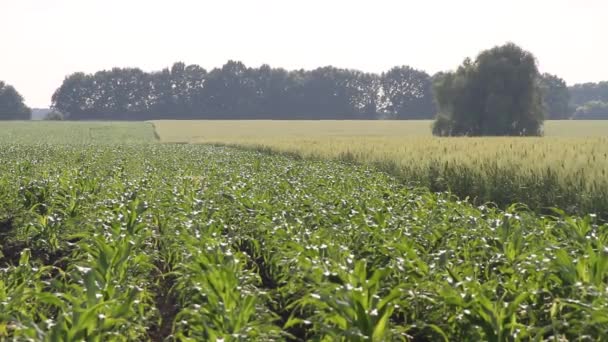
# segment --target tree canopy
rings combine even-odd
[[[542,93],[544,106],[549,119],[555,119],[559,120],[564,119],[570,119],[574,111],[570,105],[570,98],[571,98],[569,90],[564,80],[555,75],[545,73],[541,75],[539,80]]]
[[[541,91],[538,80],[540,76],[535,57],[515,44],[510,43],[481,52],[475,60],[466,59],[457,71],[440,74],[435,77],[434,93],[438,108],[438,114],[433,129],[435,135],[500,136],[541,135],[544,116]]]
[[[426,72],[420,71],[406,66],[401,67],[396,67],[387,72],[382,74],[381,81],[383,99],[382,108],[387,112],[399,119],[423,119],[433,117],[435,112],[435,108],[432,96],[427,96],[432,93],[432,84],[431,79]]]
[[[608,81],[605,82],[577,84],[569,88],[569,91],[571,95],[570,107],[575,109],[573,119],[608,119]]]
[[[0,81],[0,120],[29,120],[31,116],[31,110],[24,103],[23,97],[17,92],[13,86],[9,85],[2,81]]]
[[[589,101],[583,105],[578,107],[575,112],[573,117],[574,119],[589,120],[608,119],[608,102],[596,101]]]
[[[608,102],[608,80],[603,82],[595,83],[589,83],[577,84],[573,86],[569,87],[569,89],[571,96],[571,102],[573,106],[578,107],[583,105],[591,101],[597,101]]]
[[[406,66],[394,68],[384,74],[375,74],[329,66],[310,70],[299,70],[289,71],[264,65],[258,68],[250,68],[237,61],[230,61],[221,67],[208,71],[199,66],[176,63],[170,68],[150,73],[131,68],[116,68],[91,74],[77,73],[68,76],[52,96],[52,107],[65,114],[67,118],[74,120],[88,119],[115,120],[166,119],[373,119],[377,118],[418,119],[431,119],[435,112],[431,90],[431,78],[427,73]]]
[[[435,119],[434,134],[443,135],[536,135],[541,133],[544,116],[549,119],[573,119],[608,116],[596,102],[608,103],[608,82],[578,84],[568,88],[563,79],[551,74],[539,74],[534,56],[514,44],[507,44],[480,53],[475,60],[467,59],[455,72],[440,72],[433,76],[409,66],[398,66],[380,74],[370,73],[328,66],[309,70],[287,70],[264,65],[253,69],[238,61],[229,61],[221,67],[208,71],[198,65],[188,65],[178,62],[160,71],[146,72],[136,68],[115,68],[90,74],[78,72],[67,76],[52,97],[52,108],[62,113],[70,120],[135,120],[168,119]],[[586,114],[592,107],[595,114]]]

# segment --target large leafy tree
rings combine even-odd
[[[94,81],[92,75],[87,75],[81,72],[69,75],[65,78],[62,84],[54,93],[52,97],[52,107],[57,110],[63,113],[68,117],[73,120],[87,119],[96,118],[95,113],[96,100],[93,96],[94,89],[93,88]]]
[[[400,119],[428,119],[432,118],[435,112],[435,108],[433,100],[431,78],[426,72],[414,69],[408,66],[396,67],[381,75],[381,103],[382,111],[386,112],[390,117]]]
[[[564,80],[554,75],[543,73],[539,80],[542,93],[544,106],[549,119],[569,119],[572,115],[573,111],[570,105],[570,93]]]
[[[9,85],[2,81],[0,81],[0,120],[29,120],[31,117],[31,109],[27,107],[24,103],[23,97],[17,92],[13,86]]]
[[[539,74],[535,57],[512,42],[480,53],[475,60],[466,59],[457,71],[445,73],[437,77],[434,86],[435,96],[439,112],[432,131],[435,135],[502,136],[541,135],[544,116],[541,91],[538,83]]]
[[[212,70],[206,77],[202,96],[206,102],[206,110],[209,115],[213,117],[234,118],[243,118],[249,113],[247,109],[252,107],[254,97],[255,97],[256,88],[253,82],[251,70],[241,62],[230,60],[221,68]]]
[[[353,112],[352,119],[369,119],[376,118],[379,110],[381,99],[380,95],[382,86],[381,77],[375,74],[361,72],[353,70],[349,70],[348,73],[349,77],[346,86],[350,89],[349,94],[349,102]]]

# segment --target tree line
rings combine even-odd
[[[208,71],[197,65],[189,65],[179,62],[161,71],[148,73],[136,68],[117,68],[92,74],[76,73],[67,77],[52,98],[52,107],[74,120],[98,119],[107,120],[174,119],[375,119],[379,118],[396,119],[431,119],[436,112],[431,89],[433,79],[425,72],[406,66],[394,68],[382,74],[374,74],[329,66],[308,71],[304,70],[289,71],[264,65],[258,68],[251,68],[238,61],[230,61],[221,67]]]
[[[567,87],[563,79],[556,76],[548,74],[543,74],[540,79],[540,85],[549,119],[579,119],[583,120],[604,119],[608,119],[608,81],[596,83],[589,83],[577,84]]]
[[[608,119],[608,81],[605,82],[577,84],[569,89],[571,96],[571,108],[573,111],[573,118],[578,119]]]
[[[145,72],[137,68],[116,68],[91,74],[77,73],[68,76],[52,96],[52,107],[74,120],[211,119],[434,119],[437,113],[436,96],[433,91],[433,85],[444,73],[432,75],[408,66],[395,67],[381,75],[330,66],[309,70],[287,70],[263,65],[258,68],[251,68],[239,61],[230,61],[221,67],[208,71],[197,65],[187,65],[181,62],[157,72]],[[555,75],[544,73],[536,78],[547,119],[608,119],[608,82],[596,84],[590,83],[568,87],[564,80]]]
[[[381,74],[368,73],[329,66],[312,70],[287,70],[264,65],[258,68],[251,68],[238,61],[230,61],[221,67],[208,71],[197,65],[189,65],[179,62],[161,71],[145,72],[137,68],[115,68],[90,74],[78,72],[67,76],[52,97],[52,112],[48,119],[93,120],[205,119],[434,119],[440,110],[436,104],[443,99],[433,89],[448,72],[431,75],[408,66],[395,67]],[[538,74],[536,80],[545,116],[549,119],[608,119],[608,82],[578,84],[568,87],[562,78],[549,74]],[[20,94],[10,85],[0,82],[0,119],[27,120],[31,115]]]

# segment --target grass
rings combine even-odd
[[[447,194],[415,188],[373,168],[339,162],[308,160],[225,147],[188,144],[62,144],[29,145],[0,142],[0,340],[69,341],[173,341],[390,341],[465,340],[476,341],[561,340],[604,340],[608,327],[608,226],[592,215],[569,217],[557,211],[552,216],[540,216],[516,205],[504,210],[462,202]]]
[[[429,121],[402,122],[386,121],[306,121],[294,122],[272,121],[240,121],[232,123],[225,121],[161,121],[153,122],[161,140],[168,142],[215,143],[244,146],[255,149],[294,154],[312,159],[334,159],[372,165],[399,178],[404,182],[428,187],[432,191],[448,191],[479,204],[492,202],[504,208],[515,202],[520,202],[542,212],[549,212],[549,207],[559,207],[571,213],[596,213],[604,218],[608,217],[608,121],[547,121],[547,136],[542,138],[437,138],[430,136]]]
[[[154,129],[152,125],[148,123],[138,122],[63,122],[41,121],[0,121],[0,142],[4,143],[21,144],[87,144],[148,143],[155,142],[156,140]]]

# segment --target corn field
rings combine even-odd
[[[233,148],[203,145],[123,144],[22,144],[3,142],[0,147],[0,340],[65,341],[469,341],[569,340],[596,341],[608,339],[608,227],[595,215],[569,216],[557,208],[542,216],[515,204],[503,210],[410,185],[372,167],[335,161],[308,160]]]

